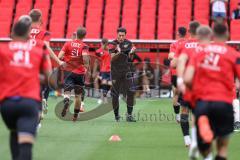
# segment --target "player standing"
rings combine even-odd
[[[33,46],[29,41],[31,26],[31,19],[28,15],[16,22],[13,27],[12,36],[13,41],[0,47],[0,56],[1,60],[0,69],[0,74],[5,76],[0,76],[0,86],[3,91],[0,94],[0,103],[1,105],[0,110],[4,122],[10,131],[10,146],[12,159],[16,160],[32,160],[32,148],[36,134],[36,131],[39,120],[39,113],[41,109],[40,86],[39,74],[43,72],[46,83],[51,70],[51,67],[49,55],[44,52],[43,48]]]
[[[183,85],[183,77],[185,70],[185,68],[188,62],[192,55],[191,54],[192,52],[196,47],[198,43],[198,41],[196,38],[196,33],[197,29],[200,25],[200,23],[196,21],[192,21],[191,23],[190,21],[189,28],[190,38],[188,39],[178,47],[178,49],[176,53],[177,63],[177,77],[178,75],[177,82],[177,86],[180,92],[181,92],[184,90]],[[191,142],[191,140],[189,134],[189,110],[191,98],[191,93],[188,91],[186,91],[184,95],[180,95],[181,101],[180,100],[181,106],[181,112],[180,119],[180,123],[184,137],[185,146],[190,146]]]
[[[103,103],[107,103],[107,94],[110,89],[111,85],[111,77],[110,73],[111,69],[111,56],[109,52],[108,45],[108,39],[103,38],[101,44],[101,48],[100,48],[96,51],[96,55],[101,58],[100,67],[100,76],[102,92],[102,99]]]
[[[120,121],[119,108],[119,94],[121,93],[126,97],[127,101],[127,115],[126,120],[129,122],[136,122],[136,121],[132,115],[135,97],[134,99],[134,94],[133,84],[134,86],[133,77],[133,64],[132,64],[134,56],[135,48],[132,43],[132,42],[126,39],[126,34],[127,32],[125,28],[118,28],[117,33],[117,39],[113,41],[117,46],[117,48],[118,52],[112,55],[111,68],[112,84],[112,88],[111,92],[112,96],[112,103],[114,111],[115,119],[117,122]]]
[[[179,27],[178,30],[178,40],[170,45],[170,51],[168,57],[168,59],[172,62],[170,66],[171,66],[171,79],[173,94],[173,103],[174,113],[176,114],[176,118],[177,122],[180,122],[180,105],[178,101],[179,93],[177,89],[177,80],[176,65],[175,58],[174,58],[178,47],[182,45],[181,44],[187,39],[185,39],[187,30],[186,29],[185,27]]]
[[[236,50],[230,47],[225,43],[228,38],[228,32],[227,27],[223,24],[214,24],[214,42],[205,46],[201,46],[196,50],[199,52],[191,61],[187,69],[184,80],[190,86],[192,86],[193,96],[196,102],[195,109],[196,122],[195,123],[197,127],[198,147],[205,160],[213,159],[211,145],[215,137],[216,139],[217,143],[217,153],[215,160],[227,160],[227,151],[230,135],[233,131],[233,125],[234,119],[232,102],[235,97],[234,86],[234,77],[240,78],[240,55]]]
[[[64,67],[64,107],[62,113],[62,117],[64,117],[65,116],[70,104],[70,100],[71,90],[73,90],[74,88],[75,98],[74,115],[72,120],[75,121],[77,120],[79,112],[80,112],[81,104],[81,95],[83,94],[84,86],[84,76],[86,72],[86,68],[83,66],[88,62],[85,59],[88,54],[88,47],[83,41],[86,35],[86,29],[80,26],[77,30],[77,39],[66,42],[63,47],[58,56],[61,60],[62,57],[66,63],[66,67]]]

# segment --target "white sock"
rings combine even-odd
[[[191,143],[194,143],[192,144],[197,145],[197,131],[195,126],[194,125],[191,129]]]
[[[204,160],[213,160],[213,156],[212,153],[209,153],[207,157],[204,158]]]
[[[233,103],[234,115],[234,121],[237,122],[238,121],[239,123],[240,119],[240,111],[239,100],[238,99],[234,99],[232,105]]]
[[[184,141],[186,146],[189,146],[191,143],[191,139],[189,135],[185,136],[184,137]]]
[[[65,94],[64,95],[63,97],[66,98],[70,99],[70,96]]]

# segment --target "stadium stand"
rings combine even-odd
[[[104,37],[111,38],[115,37],[117,27],[122,26],[126,28],[128,32],[127,37],[130,39],[174,39],[176,29],[180,26],[186,26],[192,20],[197,20],[203,24],[210,24],[211,20],[211,8],[209,0],[131,0],[0,0],[0,7],[1,11],[0,16],[0,22],[1,28],[0,33],[0,37],[7,37],[9,36],[12,23],[23,14],[27,14],[32,8],[37,8],[42,10],[43,18],[43,27],[51,31],[53,38],[62,38],[67,37],[69,38],[78,26],[84,26],[88,29],[87,38],[99,38]],[[227,4],[228,14],[228,23],[229,21],[232,40],[237,40],[238,38],[236,31],[240,29],[237,21],[231,21],[230,18],[232,12],[236,7],[239,0],[230,0]]]
[[[65,28],[66,18],[67,4],[68,0],[53,0],[53,2],[51,12],[50,26],[49,29],[53,37],[59,38],[64,37]]]
[[[108,38],[114,38],[116,34],[115,34],[118,27],[119,27],[120,19],[120,18],[121,0],[108,0],[106,1],[105,10],[103,32],[103,37]]]
[[[85,37],[90,38],[100,38],[101,30],[102,18],[103,4],[103,0],[88,0],[87,13],[86,22],[87,36]]]
[[[67,37],[71,37],[71,36],[75,31],[77,27],[85,25],[84,24],[85,11],[85,7],[86,1],[84,0],[72,0],[69,8],[68,22],[67,33]]]
[[[15,1],[13,0],[1,0],[0,3],[0,10],[1,10],[0,16],[0,29],[1,27],[0,32],[0,37],[8,37],[10,33],[11,23],[12,23],[12,19],[8,17],[13,17],[13,11],[15,3]],[[3,14],[1,14],[1,13],[5,13]]]
[[[154,39],[155,30],[156,6],[156,0],[142,0],[141,3],[140,21],[140,39]]]
[[[171,39],[173,38],[173,34],[174,22],[173,24],[174,18],[174,0],[171,0],[167,1],[161,1],[159,2],[158,11],[158,39]]]
[[[139,0],[135,0],[129,1],[130,0],[125,0],[124,2],[122,18],[122,22],[121,26],[124,26],[127,30],[128,38],[132,39],[136,39],[137,37],[137,33],[138,17],[138,12]]]

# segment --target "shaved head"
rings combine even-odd
[[[211,39],[213,35],[212,29],[208,26],[203,25],[205,26],[200,26],[197,30],[197,38],[200,40],[211,40]]]

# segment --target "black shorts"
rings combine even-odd
[[[111,76],[110,72],[101,72],[100,75],[103,81],[104,80],[110,81],[111,80]]]
[[[176,75],[172,75],[171,78],[171,82],[172,84],[176,89],[177,85],[177,76]]]
[[[70,91],[74,89],[75,94],[81,94],[83,90],[85,78],[83,74],[78,74],[71,72],[65,71],[64,74],[64,91]]]
[[[0,113],[1,111],[2,118],[9,130],[24,134],[29,134],[33,136],[37,135],[36,134],[36,131],[39,120],[39,115],[41,108],[41,103],[35,100],[31,99],[24,98],[18,97],[12,97],[14,98],[9,98],[1,102]]]
[[[212,131],[213,131],[215,137],[223,137],[227,136],[233,132],[234,116],[233,112],[233,108],[232,104],[227,103],[218,101],[197,101],[196,106],[194,112],[196,118],[196,122],[197,130],[198,131],[198,121],[200,116],[205,115],[208,117]],[[199,149],[201,150],[205,150],[209,148],[210,146],[210,144],[206,144],[202,139],[198,132],[197,133]]]

